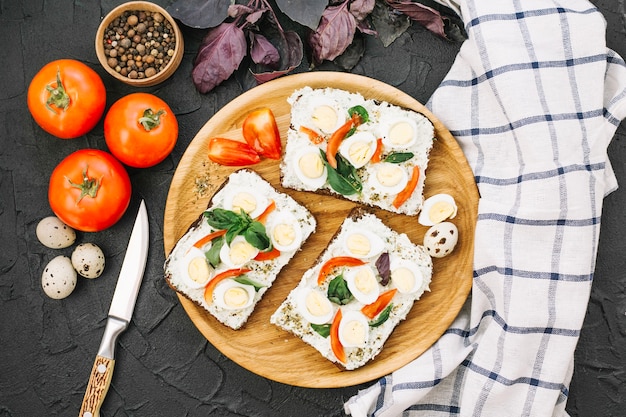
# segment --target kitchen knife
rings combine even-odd
[[[144,201],[142,199],[139,209],[131,234],[127,250],[122,265],[110,307],[104,333],[90,376],[80,411],[79,417],[98,417],[100,409],[109,387],[111,380],[115,363],[114,354],[117,337],[128,327],[134,308],[137,296],[142,280],[146,264],[149,242],[149,228],[147,212]]]

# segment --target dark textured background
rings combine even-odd
[[[146,199],[150,216],[151,244],[147,268],[131,326],[121,337],[117,353],[117,364],[111,387],[102,410],[102,416],[343,416],[342,403],[364,386],[320,390],[291,387],[261,378],[225,358],[199,334],[162,278],[163,250],[162,232],[163,212],[170,181],[182,154],[198,130],[219,108],[244,91],[236,80],[229,80],[209,94],[200,95],[189,80],[192,61],[204,31],[183,28],[186,50],[182,65],[172,78],[160,86],[144,89],[165,99],[177,115],[180,125],[180,138],[172,155],[156,167],[143,170],[129,169],[135,195],[128,213],[116,226],[99,233],[80,233],[77,241],[98,243],[107,255],[107,271],[97,280],[80,279],[74,294],[62,301],[47,299],[40,287],[40,275],[45,264],[57,254],[69,255],[72,248],[56,251],[44,247],[36,240],[35,227],[40,219],[51,214],[47,201],[47,180],[54,166],[73,150],[90,147],[106,149],[101,121],[87,136],[65,142],[43,132],[32,120],[26,106],[26,91],[31,78],[47,62],[64,57],[82,60],[101,74],[107,88],[107,106],[134,90],[115,81],[98,66],[92,42],[101,17],[120,1],[4,0],[0,2],[0,407],[0,417],[77,416],[93,360],[104,329],[105,319],[139,198]],[[626,193],[622,188],[605,199],[597,267],[588,313],[579,342],[568,410],[572,416],[626,416],[626,250],[624,212]],[[387,49],[374,37],[365,37],[366,54],[352,71],[382,80],[426,103],[452,63],[460,45],[444,41],[415,25]],[[626,17],[624,0],[595,0],[608,21],[608,46],[626,57]],[[608,151],[621,185],[626,184],[626,126],[623,122]]]

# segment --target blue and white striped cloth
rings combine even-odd
[[[345,411],[353,416],[563,416],[573,369],[573,357],[586,311],[595,266],[603,198],[618,187],[606,150],[622,118],[626,117],[626,66],[623,59],[605,46],[605,18],[587,0],[458,0],[469,39],[463,44],[453,66],[427,105],[457,138],[473,170],[481,195],[475,241],[473,291],[460,315],[435,345],[414,361],[352,397],[345,405]]]

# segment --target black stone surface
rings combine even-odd
[[[73,58],[85,62],[101,75],[107,88],[107,107],[124,95],[137,90],[116,82],[99,67],[94,50],[94,36],[101,17],[120,1],[4,0],[0,5],[0,417],[71,416],[78,413],[91,367],[104,329],[105,319],[139,199],[145,198],[150,215],[151,243],[147,268],[131,326],[120,338],[113,382],[102,409],[102,417],[140,416],[343,416],[342,403],[367,385],[337,389],[303,389],[270,381],[239,367],[206,341],[190,321],[175,296],[161,278],[164,258],[162,232],[163,212],[171,178],[182,155],[194,135],[217,110],[244,91],[235,77],[205,96],[197,93],[190,80],[192,61],[204,31],[183,27],[186,46],[183,64],[171,79],[159,86],[141,90],[156,93],[170,104],[180,122],[180,136],[174,152],[162,163],[150,169],[129,169],[134,192],[130,209],[120,222],[102,233],[79,233],[78,242],[93,242],[101,246],[107,256],[106,272],[96,280],[81,279],[72,296],[62,301],[47,299],[40,286],[42,267],[57,254],[69,255],[72,249],[55,250],[44,248],[37,240],[34,229],[40,219],[51,214],[47,199],[47,179],[57,163],[72,151],[88,147],[105,149],[102,121],[87,135],[67,142],[48,135],[34,123],[26,106],[26,91],[31,78],[47,62],[61,58]],[[626,416],[626,260],[625,219],[626,193],[622,188],[605,199],[597,265],[588,311],[576,355],[576,363],[567,410],[573,417]],[[352,71],[382,80],[426,103],[454,60],[459,44],[443,41],[415,24],[387,49],[373,36],[365,36],[365,55]],[[626,17],[624,0],[594,0],[607,19],[607,45],[626,57]],[[620,183],[626,183],[626,125],[622,123],[608,151]],[[333,65],[325,64],[322,69],[333,69]],[[298,71],[308,70],[304,64]]]

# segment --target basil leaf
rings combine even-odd
[[[348,109],[349,114],[351,118],[355,113],[359,115],[361,119],[361,123],[365,123],[369,121],[369,115],[367,111],[364,107],[360,105],[356,105]]]
[[[249,285],[254,287],[257,292],[262,288],[265,286],[263,285],[262,285],[255,281],[251,279],[245,274],[241,275],[237,276],[239,277],[234,278],[234,281],[244,285]]]
[[[312,329],[323,337],[326,338],[330,335],[330,329],[331,325],[330,324],[326,324],[320,325],[311,323],[310,325]]]
[[[375,320],[373,320],[368,323],[370,327],[377,327],[381,325],[388,320],[393,304],[389,304],[378,316]]]
[[[234,227],[229,228],[224,236],[227,244],[230,245],[236,236],[243,233],[245,229],[243,225],[239,224],[236,224],[232,226]]]
[[[396,152],[388,155],[384,160],[384,162],[395,163],[401,163],[409,160],[413,158],[414,154],[410,152]]]
[[[385,252],[378,256],[380,257],[376,260],[375,265],[381,278],[381,285],[385,286],[389,283],[390,279],[390,266],[389,253]]]
[[[221,236],[214,239],[210,248],[205,254],[205,256],[210,265],[215,269],[220,262],[220,251],[223,246],[224,242],[224,238]]]
[[[232,211],[220,208],[216,208],[209,211],[204,211],[204,216],[206,219],[208,224],[215,229],[220,230],[229,229],[235,224],[242,222],[240,216]]]
[[[353,296],[347,285],[347,283],[342,274],[340,274],[331,280],[327,291],[327,295],[330,301],[336,304],[340,305],[344,305],[350,302],[353,298]]]
[[[246,241],[256,248],[263,251],[271,247],[271,240],[267,234],[265,226],[261,223],[257,221],[253,221],[243,232],[243,236],[245,237]]]
[[[326,155],[324,151],[320,150],[321,155],[328,172],[328,182],[333,190],[342,195],[350,195],[360,193],[362,189],[362,185],[353,166],[346,161],[341,155],[337,154],[337,169],[335,169],[328,163]],[[341,172],[345,172],[348,177],[343,176]]]

